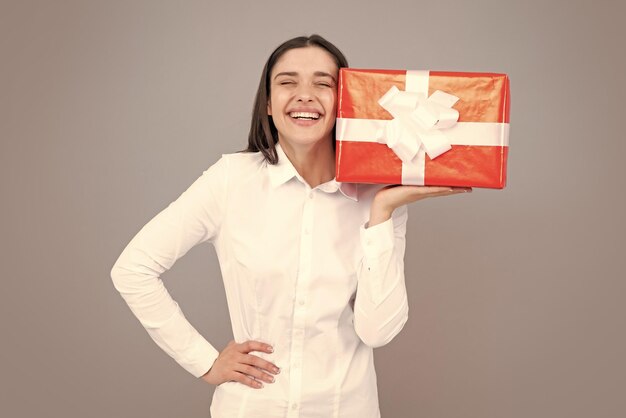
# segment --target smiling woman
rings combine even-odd
[[[263,69],[257,93],[255,100],[247,151],[252,152],[262,152],[270,164],[275,164],[277,160],[275,145],[278,141],[278,131],[271,116],[270,101],[270,96],[274,87],[275,79],[279,74],[286,77],[291,76],[296,76],[294,69],[287,69],[275,70],[278,61],[283,61],[284,56],[294,52],[306,51],[313,58],[321,59],[320,64],[326,66],[319,69],[308,69],[321,78],[319,82],[322,87],[326,84],[336,93],[336,85],[338,68],[348,67],[348,61],[340,50],[321,36],[313,35],[309,37],[298,37],[287,41],[278,47],[270,56]],[[326,58],[330,58],[334,64],[334,67],[327,62],[323,62]],[[296,81],[286,79],[285,83],[296,83]],[[332,114],[333,120],[336,114],[333,110]],[[309,53],[308,48],[316,50]]]
[[[307,47],[289,50],[277,62],[270,75],[271,91],[267,106],[267,112],[277,130],[279,143],[292,162],[299,155],[308,155],[322,161],[330,159],[334,161],[334,154],[332,137],[335,124],[336,110],[338,66],[328,52],[318,47]],[[302,164],[299,171],[312,187],[330,180],[335,176],[331,169],[325,175],[314,177]],[[297,169],[300,161],[294,163]]]
[[[121,254],[111,272],[114,285],[155,342],[189,372],[216,387],[211,408],[212,417],[317,417],[380,418],[372,348],[387,344],[401,331],[409,315],[404,276],[404,262],[407,204],[428,197],[459,193],[465,189],[343,184],[335,180],[333,135],[336,106],[338,69],[348,64],[339,50],[320,36],[293,38],[277,48],[265,65],[256,98],[247,152],[224,155],[178,198],[141,229]],[[207,240],[215,246],[223,278],[235,339],[219,352],[191,325],[163,285],[159,277],[194,246]]]

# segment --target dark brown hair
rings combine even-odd
[[[302,36],[291,39],[278,46],[272,53],[268,59],[263,69],[254,104],[250,129],[248,139],[248,148],[243,152],[261,152],[270,165],[278,163],[278,158],[275,145],[278,141],[278,133],[271,116],[267,114],[267,110],[268,100],[270,96],[270,78],[272,69],[276,63],[284,53],[292,49],[315,46],[326,50],[333,58],[338,68],[348,67],[348,63],[342,52],[334,45],[319,35],[314,34],[308,37]]]

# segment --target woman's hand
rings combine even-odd
[[[235,381],[256,389],[264,387],[261,381],[269,383],[274,383],[274,378],[272,374],[277,374],[281,371],[274,364],[249,353],[253,351],[272,353],[273,349],[270,345],[256,341],[249,341],[239,344],[232,340],[218,356],[210,370],[200,378],[209,383],[216,385],[229,381]]]
[[[462,187],[448,187],[426,186],[388,186],[378,191],[373,200],[370,212],[370,220],[368,226],[372,226],[384,222],[390,218],[394,210],[403,205],[430,197],[440,196],[444,196],[461,193],[471,192],[472,188]]]

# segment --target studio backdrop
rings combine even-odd
[[[471,194],[422,201],[410,206],[405,267],[410,309],[408,321],[400,336],[375,352],[382,415],[387,418],[588,418],[615,418],[626,412],[624,273],[625,221],[623,114],[626,70],[622,44],[624,5],[615,1],[507,0],[281,2],[4,0],[0,4],[0,157],[2,267],[0,416],[6,417],[208,417],[213,388],[182,369],[154,344],[113,287],[109,271],[125,246],[141,227],[176,198],[223,154],[245,149],[255,91],[266,57],[278,44],[294,36],[319,33],[337,45],[355,68],[498,72],[508,74],[511,81],[511,121],[507,187],[502,190],[475,189]],[[194,247],[162,279],[192,324],[219,350],[232,338],[221,275],[211,244]]]

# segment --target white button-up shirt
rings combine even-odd
[[[257,340],[271,344],[275,350],[272,354],[252,352],[282,368],[274,383],[266,383],[262,389],[254,389],[236,382],[226,382],[216,387],[211,408],[212,417],[321,417],[364,418],[380,416],[372,348],[386,344],[400,331],[407,319],[408,311],[403,264],[407,210],[405,206],[397,209],[389,221],[366,228],[372,199],[379,186],[328,182],[311,189],[278,146],[279,164],[269,165],[260,153],[241,153],[225,155],[212,166],[177,199],[144,226],[123,251],[111,272],[115,286],[154,341],[183,367],[198,378],[207,372],[219,353],[187,320],[159,277],[191,248],[208,240],[215,246],[221,269],[235,341]]]

